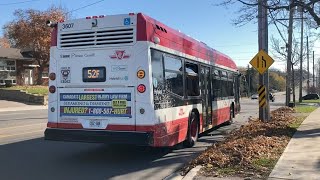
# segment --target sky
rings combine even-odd
[[[72,19],[79,18],[83,18],[87,16],[100,15],[126,14],[130,12],[142,12],[156,19],[165,24],[207,44],[209,46],[229,56],[236,62],[237,66],[247,67],[250,61],[258,51],[258,25],[253,23],[240,27],[235,27],[232,23],[232,19],[237,18],[236,10],[240,7],[240,3],[227,7],[215,5],[223,0],[220,0],[141,0],[55,0],[0,0],[0,26],[2,27],[14,18],[12,13],[17,9],[26,9],[31,8],[39,10],[45,10],[51,5],[61,6],[72,12]],[[275,62],[270,68],[276,68],[281,70],[285,70],[285,63],[274,58]],[[278,37],[277,32],[274,28],[269,28],[269,38],[273,34]],[[316,56],[316,58],[320,57],[320,51]],[[270,40],[269,42],[269,50],[270,48]],[[271,53],[268,54],[273,57]]]

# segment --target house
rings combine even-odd
[[[23,52],[19,49],[13,48],[0,48],[0,86],[3,86],[7,84],[18,85],[32,85],[36,83],[37,82],[38,74],[38,69],[39,65],[37,65],[37,63],[32,57],[28,55],[28,53]],[[42,80],[44,86],[48,83],[48,68],[46,67],[44,72],[42,74]]]

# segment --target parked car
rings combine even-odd
[[[253,94],[251,97],[251,99],[258,99],[258,94]]]
[[[319,95],[315,93],[310,93],[312,94],[308,94],[302,97],[302,100],[310,100],[319,99]]]

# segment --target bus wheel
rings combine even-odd
[[[228,125],[231,125],[233,123],[234,113],[234,108],[232,105],[230,108],[230,116],[228,121],[227,122]]]
[[[189,117],[188,130],[186,139],[183,143],[184,147],[190,147],[194,146],[194,145],[198,138],[199,130],[199,118],[196,114],[195,112],[191,112],[191,113]]]

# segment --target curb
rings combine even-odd
[[[183,179],[184,180],[193,180],[193,179],[197,174],[197,173],[200,169],[202,166],[199,165],[195,167],[189,171]]]
[[[0,112],[6,112],[19,111],[34,110],[41,110],[48,109],[48,106],[30,106],[26,107],[12,107],[0,108]]]
[[[199,165],[197,166],[192,169],[184,176],[180,175],[179,171],[177,172],[175,172],[172,174],[163,179],[164,180],[193,180],[193,179],[197,174],[197,173],[200,169],[202,166]]]
[[[163,179],[164,180],[182,180],[184,177],[180,175],[179,171],[178,171],[176,172],[175,172],[168,176]]]

